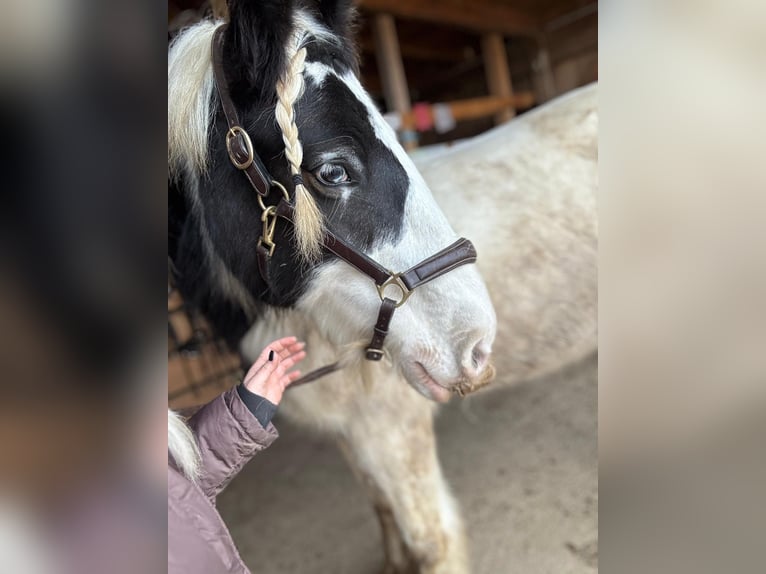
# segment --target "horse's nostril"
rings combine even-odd
[[[471,356],[472,364],[473,369],[477,374],[482,372],[488,363],[489,356],[489,352],[484,347],[483,343],[479,343],[473,348]]]

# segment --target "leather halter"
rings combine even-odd
[[[476,262],[476,252],[472,242],[462,237],[451,245],[403,272],[393,273],[325,228],[322,239],[322,247],[373,280],[382,301],[371,341],[365,351],[366,360],[379,361],[383,356],[383,346],[395,309],[403,305],[415,289],[463,265]],[[244,173],[256,193],[262,211],[263,233],[256,248],[260,274],[271,290],[274,291],[269,272],[271,257],[276,246],[273,241],[276,220],[281,219],[293,223],[294,207],[284,186],[272,178],[255,151],[249,136],[240,123],[236,109],[231,99],[223,68],[222,54],[224,25],[215,31],[212,44],[213,65],[215,82],[229,130],[226,135],[227,150],[232,164]],[[340,365],[336,363],[316,370],[293,382],[291,386],[315,380],[338,369]],[[282,196],[277,205],[266,206],[263,201],[274,188],[280,189]],[[302,183],[299,174],[293,178]],[[391,293],[392,289],[398,290],[395,296]]]

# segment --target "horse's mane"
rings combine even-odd
[[[173,42],[168,53],[168,166],[170,178],[174,180],[182,176],[198,175],[206,171],[208,163],[208,135],[214,111],[213,101],[214,81],[212,67],[211,45],[213,33],[224,22],[220,21],[203,21],[183,31]]]
[[[168,57],[168,169],[171,182],[178,182],[183,178],[186,184],[194,188],[199,177],[207,171],[209,154],[208,146],[209,134],[215,111],[211,45],[213,34],[224,22],[205,20],[183,31],[172,43]],[[294,105],[303,90],[303,74],[306,46],[310,40],[340,45],[341,40],[325,26],[317,21],[308,11],[301,9],[293,14],[291,39],[285,47],[288,65],[276,86],[277,100],[275,119],[283,136],[286,157],[292,174],[300,174],[303,150],[294,116]],[[295,220],[298,251],[308,260],[318,259],[323,226],[322,216],[312,196],[302,184],[295,184]]]
[[[175,179],[182,175],[198,175],[204,173],[208,165],[208,136],[215,109],[213,104],[214,82],[212,63],[211,42],[216,29],[225,23],[221,20],[203,20],[181,32],[171,44],[168,56],[168,163],[170,178]],[[304,47],[309,39],[338,45],[340,39],[305,10],[298,10],[293,17],[295,50]]]

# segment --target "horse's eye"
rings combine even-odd
[[[332,186],[340,185],[350,181],[350,179],[345,168],[341,164],[333,163],[325,163],[318,168],[315,173],[318,180],[325,185]]]

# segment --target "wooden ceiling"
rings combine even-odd
[[[357,43],[362,54],[362,68],[366,87],[377,96],[382,94],[375,56],[375,44],[371,23],[375,13],[390,13],[396,17],[396,28],[400,49],[414,97],[435,98],[441,84],[462,82],[471,74],[480,73],[482,65],[481,36],[484,32],[498,31],[518,46],[517,53],[534,54],[536,42],[550,27],[568,16],[597,11],[597,3],[593,0],[356,0],[362,16],[357,36]]]
[[[558,51],[576,52],[586,45],[593,46],[596,42],[594,22],[597,17],[597,0],[354,0],[361,14],[356,41],[361,53],[363,84],[382,105],[383,92],[376,54],[376,46],[372,23],[375,14],[390,14],[395,18],[398,41],[412,101],[446,101],[480,96],[486,93],[481,44],[482,35],[488,32],[499,33],[505,37],[514,88],[522,91],[533,89],[531,62],[541,44],[553,41],[551,55],[554,65]],[[189,8],[196,10],[206,3],[222,4],[227,0],[168,0],[169,16]],[[572,42],[566,40],[559,50],[559,38],[572,36]]]
[[[451,26],[456,28],[478,32],[497,32],[510,36],[535,36],[542,32],[547,24],[559,17],[577,10],[591,7],[595,10],[597,2],[593,0],[357,0],[356,4],[363,13],[390,13],[399,20],[410,20]]]
[[[476,32],[498,32],[511,36],[534,36],[544,30],[546,25],[560,16],[585,8],[596,9],[597,0],[354,0],[363,14],[382,13],[389,13],[401,21],[413,21],[433,23]],[[199,9],[204,3],[224,3],[226,0],[168,0],[169,16],[184,9]]]
[[[362,55],[362,73],[365,86],[383,105],[383,92],[375,51],[376,47],[372,23],[375,14],[392,14],[396,20],[396,32],[412,101],[450,101],[486,95],[486,81],[481,42],[485,33],[498,33],[505,37],[514,89],[521,91],[535,89],[532,63],[541,45],[547,45],[554,32],[556,36],[556,49],[550,52],[553,59],[559,52],[559,29],[567,36],[584,24],[587,43],[579,40],[572,50],[581,45],[596,43],[593,23],[597,17],[598,3],[594,0],[355,0],[362,16],[356,40]],[[460,136],[471,135],[492,126],[479,123],[472,127],[467,124]]]

